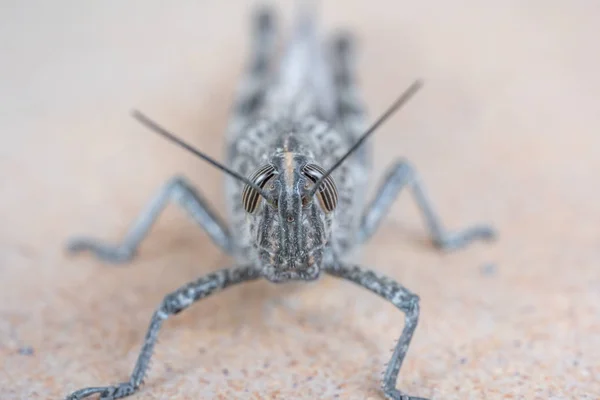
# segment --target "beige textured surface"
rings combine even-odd
[[[478,244],[458,253],[440,254],[428,246],[422,224],[410,196],[403,196],[364,254],[363,262],[393,276],[422,297],[422,317],[398,384],[409,393],[439,399],[596,399],[600,397],[600,100],[599,6],[591,1],[506,1],[362,1],[323,1],[323,21],[328,29],[348,26],[361,37],[360,77],[371,113],[381,110],[416,76],[426,79],[426,88],[376,136],[376,177],[397,155],[409,158],[418,168],[445,223],[451,228],[489,220],[501,231],[500,241],[492,245]],[[157,1],[3,2],[0,13],[0,132],[0,366],[0,399],[58,399],[78,387],[118,382],[128,377],[150,316],[163,295],[189,280],[231,262],[177,209],[170,206],[141,249],[140,257],[128,267],[112,268],[85,256],[70,259],[61,251],[67,237],[80,232],[116,241],[151,194],[173,173],[184,172],[222,210],[221,174],[149,133],[128,116],[131,107],[138,107],[214,156],[222,154],[221,139],[234,86],[247,50],[247,2],[188,1],[166,6]],[[134,399],[233,399],[379,399],[379,377],[391,347],[402,329],[402,314],[378,298],[350,284],[327,278],[306,288],[275,287],[264,282],[237,287],[203,302],[165,325],[148,383]],[[280,8],[288,23],[291,1]],[[496,264],[491,274],[482,266]]]

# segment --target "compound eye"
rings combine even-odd
[[[322,208],[329,213],[335,210],[338,202],[338,194],[336,185],[331,175],[329,175],[320,185],[316,195]],[[308,164],[303,167],[303,172],[307,178],[309,178],[314,184],[325,175],[326,171],[321,167],[315,164]]]
[[[242,201],[245,211],[251,214],[257,210],[262,200],[262,197],[258,191],[249,185],[245,185],[242,194]],[[275,174],[275,169],[272,165],[268,164],[261,167],[249,177],[249,180],[262,189],[264,188],[267,183]]]

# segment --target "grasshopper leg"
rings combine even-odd
[[[232,250],[232,239],[226,226],[209,205],[207,201],[182,177],[174,177],[165,184],[148,204],[133,223],[121,243],[117,244],[108,244],[96,239],[84,237],[76,237],[68,242],[68,250],[73,253],[84,251],[91,251],[102,260],[112,263],[121,263],[130,261],[135,255],[139,246],[170,200],[174,200],[204,229],[215,243],[227,252]]]
[[[446,250],[451,250],[464,247],[475,240],[490,240],[496,237],[496,231],[489,225],[477,225],[453,232],[446,231],[442,226],[441,220],[437,215],[414,168],[406,161],[400,160],[393,164],[388,170],[383,181],[371,203],[367,208],[363,216],[359,236],[359,242],[364,243],[374,234],[383,218],[388,212],[391,205],[405,187],[409,187],[419,208],[425,220],[431,239],[436,247]]]
[[[405,323],[403,331],[396,345],[383,377],[382,388],[386,397],[391,400],[427,400],[422,398],[409,396],[396,389],[398,375],[417,325],[419,316],[419,297],[398,283],[389,278],[358,266],[349,266],[337,264],[333,266],[326,266],[325,271],[330,275],[350,281],[376,294],[389,301],[405,314]]]
[[[245,266],[236,268],[224,269],[210,274],[183,286],[166,296],[152,316],[139,356],[129,380],[115,385],[103,387],[89,387],[78,390],[68,395],[65,400],[79,400],[98,393],[101,400],[112,400],[130,396],[139,390],[147,373],[150,362],[160,329],[164,321],[169,317],[179,313],[198,301],[210,295],[221,291],[231,286],[260,278],[258,270],[252,266]]]
[[[261,106],[268,87],[268,81],[271,75],[271,66],[276,48],[276,38],[275,19],[274,12],[268,8],[260,8],[256,13],[253,20],[252,33],[252,47],[245,73],[238,90],[236,103],[233,112],[234,121],[243,123],[253,116]]]

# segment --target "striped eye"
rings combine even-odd
[[[258,191],[246,184],[242,193],[242,201],[244,209],[249,213],[253,213],[257,210],[262,198]],[[249,177],[249,180],[262,189],[264,188],[266,184],[275,174],[275,168],[271,165],[267,164],[258,169],[254,174]]]
[[[327,212],[331,212],[336,208],[338,201],[338,192],[334,180],[330,174],[322,183],[319,188],[317,194],[316,194],[322,208]],[[303,172],[314,184],[327,172],[322,168],[315,164],[308,164],[303,168]]]

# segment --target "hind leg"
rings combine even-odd
[[[337,123],[341,125],[345,132],[348,132],[352,138],[356,139],[362,134],[366,128],[366,113],[357,84],[356,73],[356,60],[355,41],[348,33],[340,33],[334,37],[331,47],[331,61],[333,72],[333,77],[336,95],[336,107]]]
[[[335,103],[336,125],[341,132],[345,132],[348,139],[348,146],[352,145],[357,141],[367,128],[367,115],[356,76],[356,65],[357,57],[355,40],[349,33],[339,33],[334,37],[330,47],[330,60],[332,68],[335,97]],[[356,152],[354,156],[363,167],[367,169],[370,167],[370,146],[366,142]]]
[[[252,40],[248,64],[237,93],[237,97],[233,113],[234,120],[242,121],[246,120],[255,113],[262,103],[266,90],[270,73],[271,66],[271,62],[274,56],[276,44],[275,16],[271,9],[263,7],[258,9],[254,16],[252,24]]]

